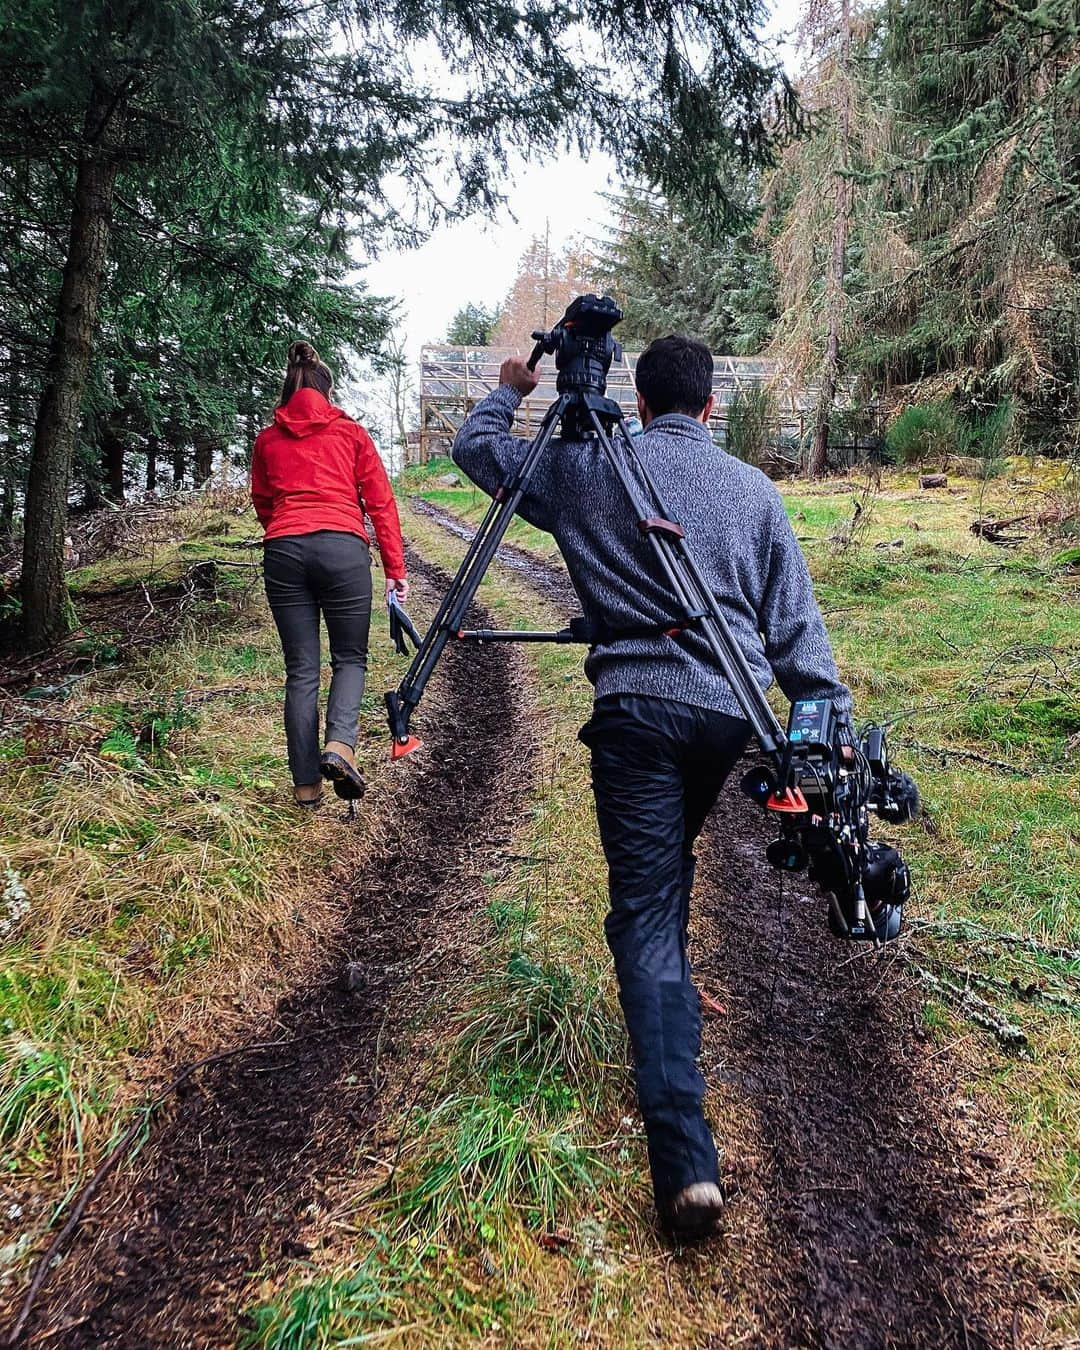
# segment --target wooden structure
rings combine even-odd
[[[500,365],[506,357],[519,353],[509,348],[433,345],[422,348],[420,374],[420,433],[417,445],[410,445],[410,462],[426,462],[433,455],[448,453],[457,429],[476,403],[497,386]],[[797,446],[804,441],[814,415],[818,390],[810,386],[798,386],[787,376],[781,363],[771,358],[722,356],[715,358],[713,428],[719,442],[724,443],[728,411],[738,391],[767,387],[775,402],[779,418],[776,437]],[[540,384],[531,396],[524,400],[517,416],[515,430],[526,436],[532,435],[556,394],[553,359],[545,358]],[[627,416],[636,415],[634,370],[639,353],[624,353],[621,362],[613,363],[607,381],[607,395],[618,402]]]

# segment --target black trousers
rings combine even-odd
[[[634,695],[611,695],[600,698],[579,737],[590,749],[599,830],[609,870],[610,911],[605,922],[606,937],[614,959],[621,1003],[632,1047],[639,1103],[647,1135],[650,1166],[658,1206],[664,1207],[685,1185],[719,1179],[715,1145],[702,1110],[704,1083],[697,1065],[701,1032],[700,1007],[687,956],[687,928],[695,862],[692,847],[723,784],[750,739],[748,722],[690,705]]]
[[[294,784],[312,784],[320,778],[319,697],[321,676],[320,612],[325,620],[330,644],[332,677],[327,704],[325,738],[356,746],[359,709],[365,682],[371,609],[370,548],[359,536],[345,532],[319,531],[306,534],[271,538],[264,544],[264,574],[267,597],[284,650],[286,679],[284,715],[290,771]]]

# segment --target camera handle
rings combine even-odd
[[[418,748],[421,742],[409,732],[409,722],[449,639],[544,641],[573,641],[567,629],[557,633],[521,633],[490,630],[468,632],[462,627],[468,609],[527,490],[531,478],[566,414],[572,407],[583,411],[633,510],[639,531],[647,538],[679,610],[680,625],[700,631],[734,693],[758,741],[780,772],[784,763],[787,738],[729,628],[717,600],[688,547],[682,527],[671,520],[658,491],[636,451],[619,405],[605,396],[574,390],[562,393],[549,408],[536,435],[516,468],[498,489],[433,620],[399,688],[385,695],[395,760]],[[781,780],[774,809],[781,809],[789,794],[787,784]],[[531,369],[545,350],[539,341],[528,362]]]

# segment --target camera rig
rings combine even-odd
[[[621,350],[611,331],[623,315],[613,300],[589,294],[577,297],[550,332],[535,332],[529,369],[545,354],[555,355],[557,396],[518,464],[499,488],[398,689],[385,695],[395,760],[414,751],[421,743],[409,730],[411,716],[448,641],[592,642],[598,640],[581,617],[555,633],[467,629],[466,612],[527,489],[532,474],[560,428],[565,440],[596,439],[623,489],[637,525],[670,589],[674,610],[671,621],[654,629],[675,639],[689,627],[701,635],[743,710],[767,762],[743,776],[742,788],[777,824],[778,836],[765,851],[770,864],[785,872],[808,871],[829,896],[829,927],[837,936],[883,944],[898,936],[910,884],[908,869],[896,849],[869,840],[870,811],[894,824],[912,818],[920,806],[914,782],[889,766],[885,727],[868,726],[857,736],[840,720],[828,699],[800,700],[793,705],[785,732],[731,633],[719,603],[687,545],[683,528],[672,519],[638,455],[619,405],[605,396],[607,372]]]

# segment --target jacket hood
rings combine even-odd
[[[333,405],[317,389],[303,388],[293,394],[285,405],[277,408],[274,414],[274,422],[280,429],[296,438],[307,437],[324,429],[328,424],[345,415],[342,409]]]

